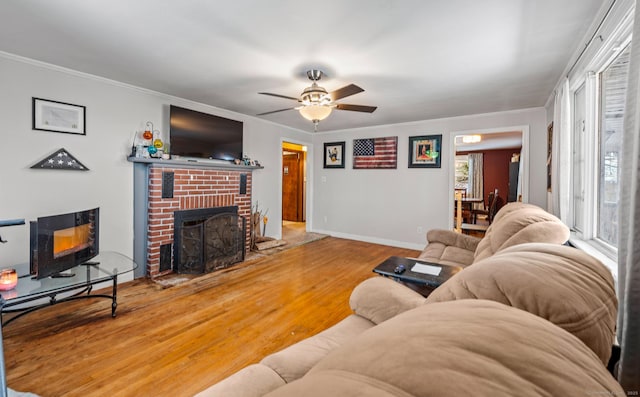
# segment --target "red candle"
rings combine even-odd
[[[17,272],[13,269],[4,269],[0,271],[0,290],[10,290],[14,288],[17,284],[18,280]]]

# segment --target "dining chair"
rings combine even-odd
[[[491,207],[494,202],[494,198],[497,193],[498,189],[494,189],[496,190],[489,192],[487,199],[487,205],[482,208],[472,210],[472,223],[476,223],[480,216],[482,220],[487,220],[488,222],[489,216],[489,211]]]

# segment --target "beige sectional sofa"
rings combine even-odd
[[[354,313],[333,327],[267,357],[203,391],[197,396],[337,396],[341,395],[408,396],[489,395],[493,396],[532,395],[623,395],[620,387],[606,369],[614,339],[617,303],[611,274],[598,260],[576,249],[552,243],[505,244],[488,243],[494,254],[474,261],[425,298],[408,288],[387,278],[375,277],[368,279],[355,288],[349,301]],[[564,235],[539,229],[540,236],[563,239]],[[486,238],[497,232],[498,216]]]
[[[480,238],[462,234],[449,230],[434,229],[427,233],[427,246],[419,256],[419,259],[431,262],[465,267],[476,261],[490,256],[502,249],[519,244],[530,242],[543,242],[559,244],[565,243],[569,237],[569,229],[558,218],[535,205],[517,202],[507,204],[500,209],[486,232],[484,238]]]

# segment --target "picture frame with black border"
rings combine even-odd
[[[79,105],[39,98],[32,97],[32,129],[35,130],[74,134],[81,135],[86,135],[86,107]]]
[[[339,142],[324,143],[323,168],[345,168],[345,141]]]
[[[409,145],[408,168],[441,168],[442,142],[442,134],[438,135],[433,135],[413,136],[409,137]]]

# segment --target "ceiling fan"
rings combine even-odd
[[[259,94],[294,100],[300,103],[299,106],[261,113],[256,116],[260,116],[294,109],[299,111],[302,116],[314,123],[314,130],[317,130],[318,123],[329,116],[333,109],[372,113],[378,108],[374,106],[368,106],[336,103],[335,101],[365,91],[362,88],[354,84],[350,84],[331,92],[327,92],[327,90],[317,84],[324,74],[321,70],[313,69],[306,72],[308,78],[312,81],[312,85],[306,88],[298,98],[272,93],[260,92]]]

